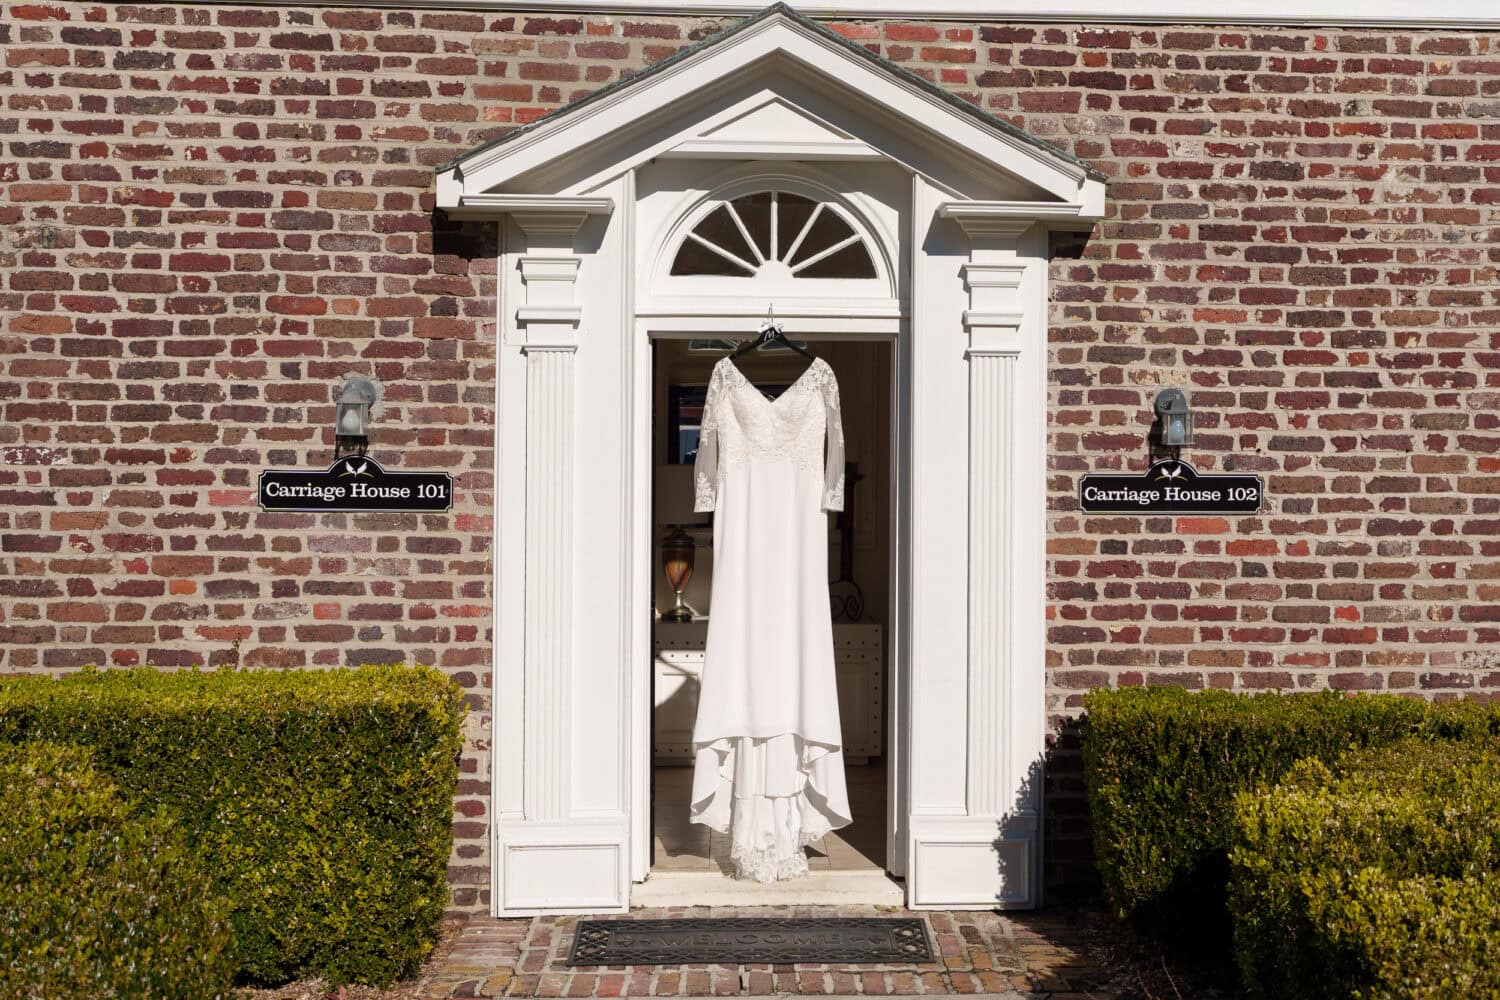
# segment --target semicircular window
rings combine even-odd
[[[817,201],[795,193],[774,190],[753,193],[720,203],[690,231],[679,247],[669,274],[676,276],[754,277],[771,273],[800,278],[870,279],[878,276],[869,248],[842,211],[826,201]]]

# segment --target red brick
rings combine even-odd
[[[720,18],[535,16],[363,8],[145,7],[59,2],[8,5],[13,125],[1,169],[0,243],[11,251],[0,306],[0,478],[0,668],[202,663],[234,635],[244,663],[292,668],[343,663],[346,637],[475,676],[488,668],[494,286],[492,229],[433,232],[431,166],[674,52],[725,22]],[[1071,25],[862,20],[837,26],[1017,125],[1087,158],[1111,177],[1105,222],[1050,265],[1048,448],[1048,711],[1055,727],[1089,686],[1159,683],[1252,689],[1315,687],[1452,695],[1500,690],[1500,675],[1454,667],[1500,643],[1500,457],[1494,406],[1500,370],[1491,215],[1500,203],[1500,133],[1480,111],[1498,67],[1476,33]],[[353,368],[375,372],[389,391],[382,447],[443,450],[443,465],[474,479],[453,514],[373,529],[256,510],[254,476],[270,464],[321,465],[329,456],[330,385]],[[1076,513],[1077,477],[1089,469],[1143,468],[1152,396],[1165,383],[1184,386],[1199,417],[1197,443],[1181,455],[1204,471],[1257,472],[1267,482],[1267,508],[1257,517],[1087,517]],[[466,908],[483,908],[488,871],[461,862],[486,836],[482,823],[455,848]],[[599,995],[650,986],[623,974],[596,980]],[[1061,830],[1087,840],[1078,822],[1048,805]],[[55,641],[63,623],[102,645]],[[211,602],[213,622],[184,626],[182,618]],[[18,608],[30,604],[49,621],[23,624]],[[530,990],[536,977],[518,972],[508,988]],[[738,984],[705,977],[700,993]]]

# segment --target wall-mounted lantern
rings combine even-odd
[[[347,379],[336,401],[335,430],[335,458],[349,450],[364,455],[368,442],[368,429],[372,408],[379,398],[379,390],[373,382],[366,378],[355,375]]]
[[[1193,415],[1183,391],[1176,388],[1166,388],[1157,393],[1154,403],[1154,407],[1159,424],[1159,440],[1161,445],[1176,448],[1192,444],[1193,440]]]

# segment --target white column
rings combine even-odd
[[[966,227],[974,244],[970,262],[962,268],[970,300],[963,320],[969,340],[969,542],[968,603],[969,691],[968,710],[969,758],[967,804],[970,815],[1001,816],[1017,809],[1009,720],[1017,709],[1011,688],[1014,635],[1011,594],[1015,585],[1015,485],[1018,473],[1012,439],[1023,416],[1015,411],[1018,360],[1022,350],[1020,330],[1024,314],[1020,297],[1026,268],[1016,255],[1016,239],[1030,224],[1010,222],[1002,226]]]
[[[526,498],[525,691],[525,758],[535,763],[522,794],[527,817],[542,820],[559,820],[566,816],[568,765],[568,722],[572,664],[572,461],[537,461],[539,455],[573,455],[574,348],[563,345],[527,346],[527,456]]]
[[[503,914],[623,909],[628,902],[624,825],[574,816],[574,749],[580,743],[574,730],[575,664],[577,584],[575,577],[575,469],[580,456],[577,354],[587,335],[582,328],[585,311],[578,279],[583,259],[574,242],[596,203],[565,199],[550,205],[539,200],[509,211],[525,239],[514,259],[521,293],[512,318],[524,369],[524,456],[501,472],[524,478],[523,542],[515,554],[524,560],[524,583],[521,589],[521,713],[505,713],[509,723],[522,727],[522,758],[508,773],[519,785],[520,814],[496,815],[496,909]]]
[[[573,238],[586,217],[579,213],[517,213],[515,218],[527,237],[527,253],[518,260],[525,296],[516,313],[517,327],[525,334],[521,350],[526,359],[526,579],[524,623],[525,675],[525,754],[530,766],[522,793],[526,815],[529,820],[554,821],[566,818],[568,799],[569,700],[571,691],[573,575],[572,570],[573,460],[576,453],[574,384],[579,322],[583,313],[574,293],[581,260],[573,252]]]
[[[966,670],[962,690],[964,779],[961,815],[914,815],[910,904],[919,908],[979,906],[1033,907],[1041,900],[1040,768],[1045,730],[1044,670],[1045,396],[1045,234],[1036,217],[1019,212],[1010,204],[949,202],[937,214],[957,222],[969,244],[968,260],[959,269],[965,298],[959,340],[949,350],[962,351],[967,370],[967,458],[964,566]]]

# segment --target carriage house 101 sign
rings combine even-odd
[[[266,511],[311,512],[443,512],[452,508],[452,480],[450,474],[433,472],[387,472],[374,460],[364,456],[347,456],[336,460],[326,469],[266,469],[259,474],[258,503]]]
[[[1080,484],[1080,508],[1086,513],[1212,514],[1248,515],[1260,512],[1264,491],[1261,477],[1248,474],[1200,474],[1185,461],[1159,461],[1141,474],[1086,474]]]

